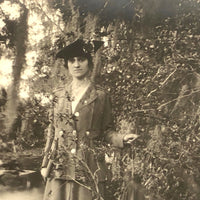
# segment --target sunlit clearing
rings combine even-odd
[[[12,69],[13,61],[4,57],[3,55],[0,61],[0,86],[2,86],[6,88],[11,84],[12,80]]]
[[[8,88],[8,86],[12,83],[12,79],[11,76],[2,76],[0,72],[0,87],[7,88]]]
[[[36,62],[38,55],[36,51],[28,51],[26,54],[26,64],[29,66],[34,66],[35,62]]]
[[[30,67],[26,68],[23,72],[21,76],[21,79],[26,80],[27,80],[33,77],[35,74],[36,73],[34,68],[33,67]]]
[[[0,33],[5,26],[6,25],[2,19],[0,19]]]
[[[28,24],[29,28],[28,30],[29,34],[29,38],[28,39],[30,43],[32,46],[36,45],[45,37],[44,32],[44,26],[42,25],[41,18],[37,13],[31,12],[30,12],[28,20]]]
[[[25,81],[21,81],[20,84],[20,88],[19,97],[22,99],[28,99],[29,97],[29,93],[30,91],[28,83]]]
[[[2,56],[2,57],[0,61],[0,72],[4,75],[10,75],[12,73],[12,69],[13,61]]]
[[[22,99],[28,99],[29,98],[29,94],[28,91],[24,90],[20,90],[19,97]]]
[[[4,1],[4,2],[0,4],[0,6],[3,12],[8,16],[10,20],[15,20],[19,18],[20,16],[20,6],[18,4],[10,2],[11,1]]]
[[[41,40],[43,40],[47,38],[51,38],[51,39],[47,41],[52,44],[54,44],[54,43],[57,39],[58,32],[60,32],[60,29],[64,30],[65,26],[64,22],[62,20],[62,13],[58,10],[56,11],[48,6],[48,3],[44,1],[40,2],[35,3],[35,4],[38,9],[38,10],[29,9],[28,25],[29,29],[28,30],[28,40],[30,44],[33,48],[37,46]],[[28,7],[32,8],[31,7],[31,3],[30,6],[27,1]],[[47,17],[46,13],[47,14],[49,15]]]

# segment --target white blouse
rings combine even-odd
[[[90,84],[91,83],[87,84],[86,86],[79,88],[79,92],[76,93],[76,95],[74,95],[74,100],[72,102],[72,113],[74,113],[74,112],[76,108],[76,107],[83,96],[87,90]]]

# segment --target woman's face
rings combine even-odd
[[[74,78],[81,79],[86,77],[89,71],[88,60],[87,58],[83,57],[72,57],[74,58],[69,58],[68,61],[68,68],[69,72],[72,76]]]

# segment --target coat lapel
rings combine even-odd
[[[72,104],[71,106],[72,102],[71,104],[72,99],[70,98],[72,98],[71,85],[71,84],[65,87],[65,98],[64,102],[65,100],[66,109],[67,109],[69,114],[72,114]]]
[[[97,97],[97,93],[95,88],[93,84],[91,84],[88,88],[84,95],[83,96],[80,100],[76,107],[75,112],[79,111],[84,107],[93,102]]]

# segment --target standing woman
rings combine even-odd
[[[110,143],[115,146],[123,147],[123,142],[131,142],[136,136],[135,134],[121,135],[117,134],[113,129],[113,125],[110,100],[108,94],[101,88],[92,83],[90,78],[93,67],[92,56],[104,43],[100,41],[92,41],[86,42],[81,39],[79,39],[67,46],[57,53],[57,58],[63,58],[65,61],[65,68],[72,77],[72,81],[70,85],[64,85],[56,89],[54,93],[54,101],[49,119],[50,123],[49,126],[44,158],[42,164],[41,174],[46,181],[44,200],[84,200],[101,199],[104,195],[103,183],[106,179],[106,167],[103,154],[99,157],[94,151],[104,142]]]

